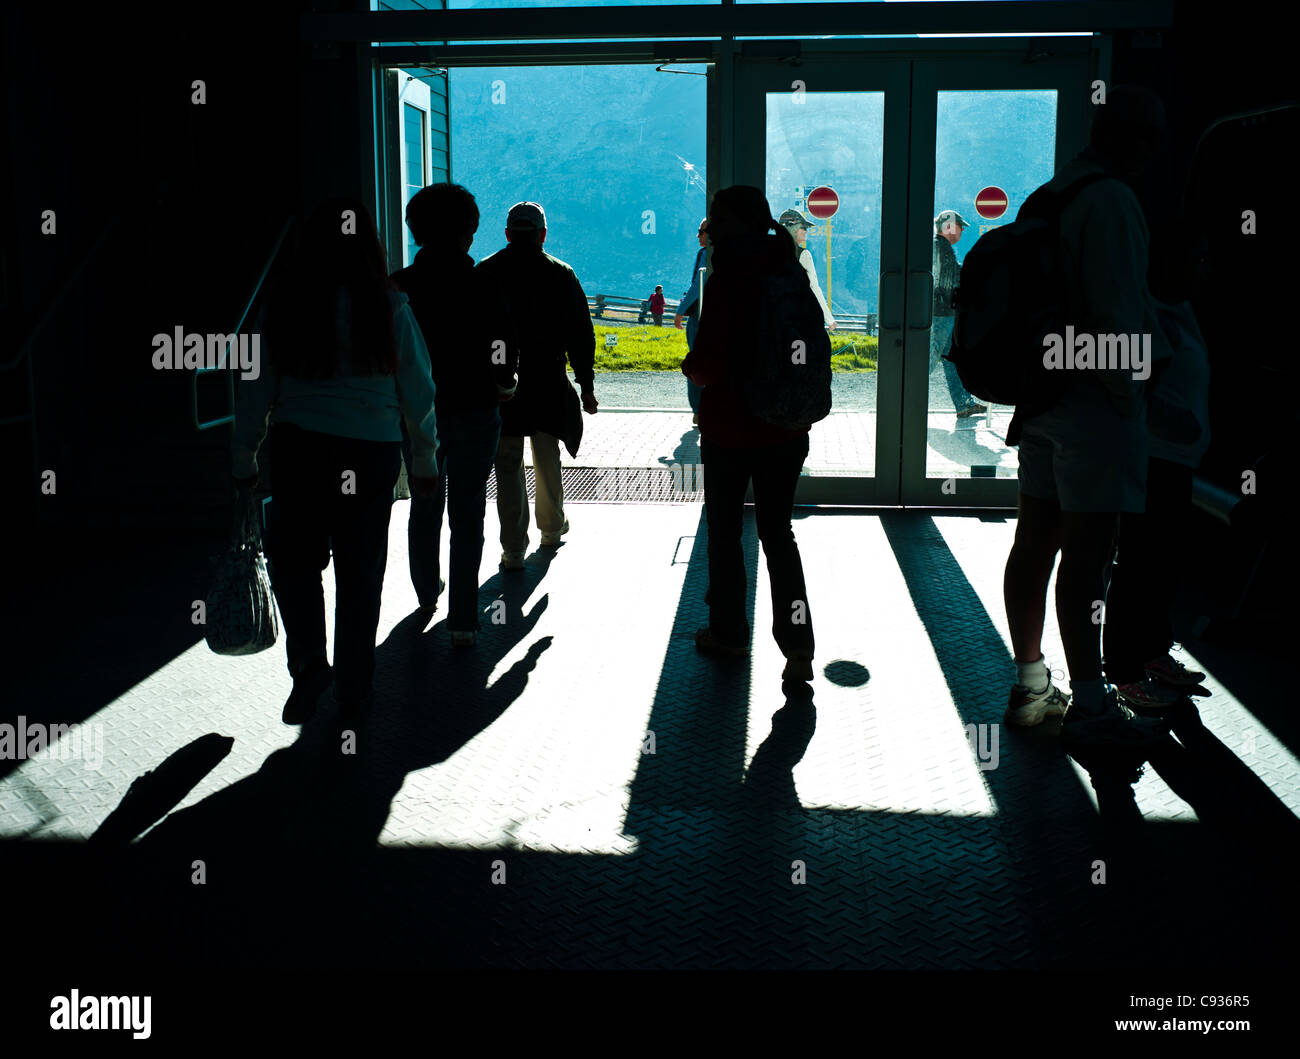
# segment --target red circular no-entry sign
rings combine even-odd
[[[840,204],[838,194],[831,188],[827,186],[818,186],[807,195],[806,206],[808,214],[813,218],[819,220],[831,219],[837,211]]]
[[[1008,196],[1005,190],[996,186],[989,186],[980,190],[975,197],[975,208],[978,215],[986,219],[997,219],[1005,213],[1009,204]]]

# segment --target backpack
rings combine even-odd
[[[789,430],[806,429],[827,416],[831,408],[831,344],[824,325],[821,307],[811,288],[806,271],[794,260],[763,276],[758,293],[759,307],[754,351],[740,368],[741,392],[749,412],[774,426]]]
[[[943,358],[953,363],[964,387],[975,397],[995,404],[1014,405],[1024,414],[1036,414],[1053,406],[1066,386],[1065,373],[1047,371],[1042,362],[1044,335],[1063,333],[1067,320],[1066,289],[1060,256],[1060,214],[1075,195],[1097,180],[1111,178],[1107,173],[1089,173],[1054,194],[1040,187],[1025,201],[1014,222],[982,235],[966,256],[953,297],[955,319],[951,351]]]

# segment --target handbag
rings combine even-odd
[[[256,653],[275,645],[279,625],[262,547],[260,520],[250,491],[244,504],[237,503],[230,545],[218,561],[212,584],[206,599],[206,642],[213,652],[225,655],[243,655]]]

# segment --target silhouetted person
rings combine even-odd
[[[507,246],[478,264],[478,275],[505,300],[519,351],[518,386],[514,399],[502,407],[502,431],[495,465],[503,552],[501,564],[505,570],[522,570],[528,543],[529,518],[523,461],[523,438],[531,436],[536,490],[536,517],[543,547],[556,547],[570,527],[564,513],[559,444],[565,433],[566,410],[572,393],[566,370],[566,352],[581,390],[581,404],[587,414],[595,414],[599,405],[594,394],[595,335],[586,296],[572,268],[542,251],[547,233],[545,213],[537,202],[520,202],[509,210],[506,230]]]
[[[708,236],[713,245],[713,271],[704,289],[707,307],[693,350],[683,363],[683,372],[703,387],[700,414],[701,456],[705,469],[705,511],[708,525],[709,625],[696,633],[696,646],[705,653],[738,657],[747,654],[750,631],[746,617],[746,577],[742,541],[745,494],[752,479],[758,535],[767,561],[773,609],[773,634],[787,662],[782,679],[811,680],[814,639],[801,560],[791,525],[794,492],[809,445],[808,429],[787,431],[748,412],[738,370],[760,345],[756,304],[764,277],[798,262],[797,247],[787,231],[771,217],[768,202],[757,187],[736,186],[717,192],[708,216]]]
[[[649,300],[649,307],[653,322],[656,327],[662,326],[662,322],[665,308],[665,301],[662,285],[657,285],[652,295]]]
[[[505,329],[505,314],[500,300],[485,287],[468,253],[479,223],[479,210],[471,193],[460,185],[444,183],[427,187],[413,195],[406,208],[406,221],[419,250],[411,266],[393,273],[394,281],[407,295],[428,344],[436,397],[439,478],[433,497],[413,495],[407,533],[411,576],[424,617],[432,615],[440,589],[440,537],[445,504],[450,525],[450,589],[449,630],[453,646],[472,646],[479,628],[478,593],[487,482],[496,455],[501,421],[499,406],[514,396],[516,350]],[[404,437],[404,452],[411,461],[411,443]]]
[[[1149,449],[1145,513],[1121,513],[1117,542],[1118,553],[1108,588],[1103,637],[1105,672],[1123,702],[1135,709],[1163,709],[1177,702],[1206,677],[1204,673],[1188,669],[1170,653],[1174,645],[1170,613],[1180,578],[1197,567],[1186,562],[1187,523],[1191,513],[1192,477],[1209,445],[1209,356],[1191,305],[1207,276],[1205,242],[1179,228],[1152,242],[1151,287],[1157,316],[1173,350],[1172,361],[1150,388],[1147,406]]]
[[[957,211],[943,210],[935,217],[932,259],[933,294],[929,374],[942,362],[946,385],[958,418],[966,418],[987,411],[987,407],[976,402],[962,384],[955,365],[944,358],[951,345],[955,318],[952,297],[959,280],[960,270],[953,247],[961,238],[968,224]]]
[[[267,548],[272,582],[284,624],[289,668],[295,684],[283,711],[285,724],[305,723],[332,677],[326,654],[325,614],[321,575],[333,554],[336,588],[334,679],[337,698],[346,715],[369,707],[393,491],[399,471],[403,419],[414,443],[410,479],[416,492],[431,493],[436,486],[436,431],[433,385],[425,343],[405,295],[392,287],[373,220],[360,200],[337,199],[321,205],[302,228],[298,252],[270,297],[264,319],[264,348],[270,361],[258,379],[239,383],[231,460],[237,484],[246,489],[257,483],[259,450],[270,426],[270,456],[275,476],[273,510]]]
[[[1066,370],[1065,391],[1052,408],[1021,423],[1018,409],[1008,434],[1008,444],[1019,444],[1019,511],[1014,544],[1005,569],[1004,594],[1017,673],[1006,711],[1006,723],[1034,725],[1048,715],[1065,713],[1062,732],[1070,741],[1097,746],[1144,747],[1160,735],[1159,729],[1119,704],[1114,690],[1102,680],[1098,616],[1117,517],[1122,512],[1141,513],[1145,502],[1147,442],[1141,373],[1130,368]],[[1147,90],[1116,87],[1095,114],[1089,145],[1045,186],[1049,194],[1099,169],[1117,178],[1093,182],[1068,202],[1060,218],[1060,245],[1068,309],[1076,334],[1152,334],[1156,357],[1167,355],[1147,289],[1148,231],[1138,199],[1127,182],[1137,178],[1155,156],[1165,124],[1161,101]],[[1053,686],[1040,649],[1047,588],[1058,549],[1061,555],[1056,594],[1057,615],[1071,682],[1071,702]]]
[[[685,326],[688,353],[693,350],[698,330],[702,306],[700,300],[704,282],[704,272],[707,257],[706,219],[701,221],[697,234],[699,248],[695,256],[690,279],[687,287],[680,299],[674,319],[674,326],[679,329]],[[688,402],[693,414],[694,422],[698,423],[701,390],[688,376],[687,383]]]

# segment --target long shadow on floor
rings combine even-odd
[[[634,855],[560,854],[503,849],[493,840],[471,849],[374,848],[396,792],[410,770],[441,761],[518,700],[546,638],[528,643],[546,598],[523,610],[545,575],[544,557],[522,574],[498,575],[484,589],[507,604],[506,624],[486,627],[479,655],[450,658],[439,627],[426,634],[406,621],[380,647],[377,687],[415,689],[357,730],[358,755],[340,754],[343,735],[328,707],[292,747],[272,755],[259,773],[172,817],[97,877],[89,850],[16,843],[0,845],[4,869],[18,873],[57,907],[94,907],[94,936],[80,939],[77,917],[32,925],[34,949],[63,954],[62,942],[80,941],[80,957],[141,966],[928,967],[1172,966],[1184,960],[1271,967],[1289,956],[1274,943],[1285,921],[1248,931],[1239,902],[1248,893],[1252,915],[1275,913],[1250,872],[1218,877],[1202,863],[1173,889],[1125,913],[1122,890],[1082,886],[1094,869],[1096,819],[1084,789],[1049,732],[1007,734],[999,767],[985,774],[999,810],[993,818],[801,807],[792,772],[815,734],[817,715],[810,698],[754,686],[749,667],[699,657],[690,636],[704,622],[705,542],[701,517],[651,711],[657,752],[644,756],[630,790],[625,830],[640,841]],[[965,723],[998,722],[1010,666],[991,621],[929,518],[886,515],[886,530]],[[1181,825],[1145,830],[1170,834],[1173,865],[1207,855],[1201,827]],[[744,529],[750,617],[760,572],[751,514]],[[758,723],[771,708],[771,730],[745,768],[750,716]],[[525,655],[489,687],[493,664],[523,646]],[[497,860],[509,865],[509,885],[490,884]],[[862,675],[840,670],[835,681],[862,687]],[[901,661],[871,658],[873,671]]]
[[[158,864],[171,864],[177,885],[161,887],[154,898],[177,902],[176,927],[195,931],[191,943],[206,951],[223,952],[232,923],[217,914],[207,919],[193,915],[197,880],[202,877],[203,900],[231,914],[268,917],[252,935],[267,939],[266,959],[283,959],[274,922],[289,908],[298,916],[319,913],[326,923],[340,891],[353,892],[359,908],[376,900],[370,863],[395,798],[408,773],[442,762],[499,718],[526,691],[528,676],[551,640],[541,636],[503,675],[488,683],[497,664],[530,634],[548,605],[544,595],[525,613],[522,608],[546,574],[551,554],[542,552],[523,571],[497,574],[481,592],[502,602],[505,610],[492,605],[478,648],[451,656],[443,621],[425,633],[416,614],[398,624],[376,652],[375,704],[370,715],[359,721],[341,719],[330,695],[294,744],[270,755],[258,772],[166,818],[138,844],[137,851],[155,870],[148,873],[156,885]],[[325,930],[319,937],[295,933],[303,962],[328,962],[356,949]],[[440,947],[449,954],[474,945],[473,938],[456,933],[464,924],[450,924]],[[504,623],[491,624],[491,614],[505,615]],[[248,936],[246,924],[236,934]]]
[[[187,534],[170,541],[151,540],[136,532],[120,540],[95,538],[79,542],[82,549],[39,571],[17,570],[14,579],[31,582],[12,609],[5,607],[6,694],[0,708],[0,723],[14,723],[21,714],[28,724],[80,724],[203,639],[203,627],[192,623],[193,603],[208,592],[214,568],[212,560],[226,544],[225,532],[206,536]],[[0,757],[0,779],[23,763],[18,758]]]
[[[1150,765],[1197,810],[1201,826],[1146,826],[1135,802],[1133,785],[1141,781],[1142,762],[1107,753],[1080,759],[1099,801],[1100,828],[1084,789],[1056,741],[1060,723],[1052,719],[1033,730],[1000,727],[1004,742],[1000,766],[984,773],[999,809],[1011,859],[1021,865],[1025,891],[1075,895],[1081,909],[1089,905],[1100,917],[1092,940],[1076,930],[1088,917],[1060,925],[1076,935],[1072,944],[1066,936],[1041,938],[1040,945],[1087,952],[1104,940],[1132,960],[1160,959],[1178,939],[1178,922],[1197,922],[1210,931],[1211,907],[1223,905],[1240,887],[1252,888],[1260,905],[1281,908],[1285,898],[1260,859],[1244,855],[1217,857],[1221,849],[1273,848],[1296,837],[1295,817],[1238,759],[1206,732],[1191,701],[1170,715],[1174,734],[1151,754]],[[998,724],[1014,671],[1006,647],[931,517],[890,513],[881,518],[918,613],[926,627],[963,724]],[[1077,850],[1080,830],[1096,852],[1090,864],[1082,863],[1078,852],[1061,855],[1071,845]],[[1225,959],[1231,959],[1232,940],[1226,935],[1219,940]],[[1097,894],[1114,895],[1098,904]]]

